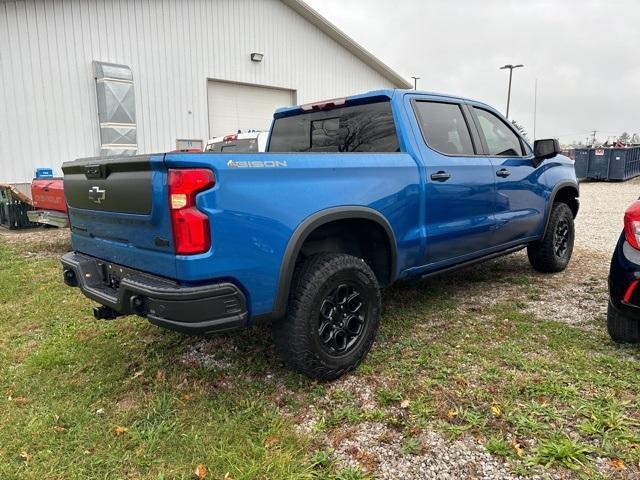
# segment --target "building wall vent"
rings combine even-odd
[[[136,117],[135,112],[135,102],[132,73],[128,66],[94,61],[93,65],[96,84],[98,117],[100,129],[100,155],[133,155],[137,153]]]

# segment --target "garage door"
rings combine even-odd
[[[227,82],[209,81],[208,88],[209,127],[210,137],[222,136],[239,131],[245,132],[249,130],[269,130],[275,109],[282,106],[289,106],[294,104],[294,91]]]

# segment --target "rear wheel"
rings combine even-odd
[[[552,209],[547,229],[544,236],[540,241],[534,242],[528,245],[527,250],[529,260],[533,268],[541,272],[550,273],[563,271],[568,264],[572,254],[575,236],[574,222],[573,215],[568,205],[564,203],[554,203]]]
[[[379,285],[374,273],[363,260],[346,254],[319,254],[308,258],[299,265],[295,274],[286,317],[274,324],[273,333],[275,346],[285,364],[290,368],[319,380],[332,380],[353,369],[361,362],[371,348],[378,328],[381,302]]]
[[[607,326],[608,332],[612,340],[618,343],[640,343],[640,322],[633,318],[627,316],[621,311],[616,308],[610,301],[608,305],[607,316]]]

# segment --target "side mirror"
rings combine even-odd
[[[534,162],[536,167],[546,159],[552,158],[556,156],[560,153],[560,145],[558,139],[543,139],[541,140],[536,140],[534,143],[534,153],[535,157]]]

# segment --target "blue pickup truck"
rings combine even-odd
[[[526,248],[533,268],[546,273],[564,270],[572,254],[579,192],[572,162],[560,154],[557,140],[536,140],[533,149],[495,109],[474,100],[408,90],[381,90],[344,98],[276,110],[266,153],[170,153],[135,156],[82,159],[64,163],[64,188],[69,208],[74,251],[62,256],[64,281],[98,303],[93,315],[102,320],[135,313],[162,327],[193,334],[209,334],[271,321],[275,346],[287,366],[317,379],[333,379],[354,368],[365,357],[375,338],[381,314],[381,289],[399,280],[427,277]]]

